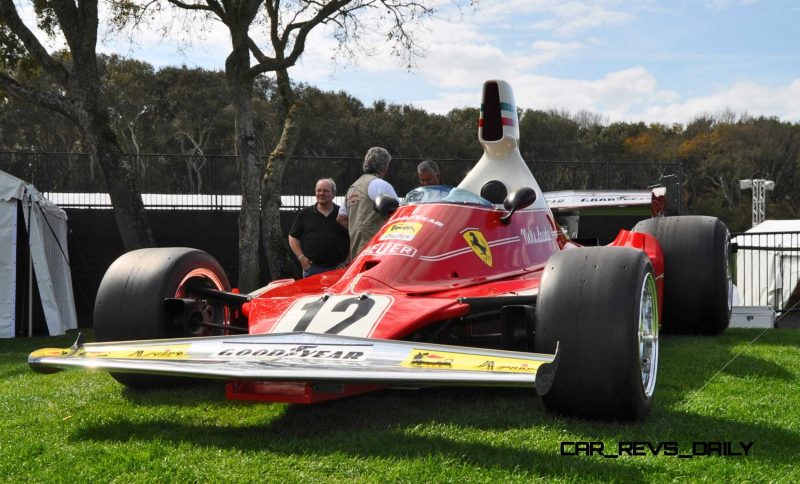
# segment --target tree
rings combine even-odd
[[[80,150],[80,134],[71,123],[53,122],[53,116],[51,111],[29,103],[24,100],[5,95],[0,88],[0,151],[70,152],[76,149]],[[43,89],[52,89],[45,80],[40,79]]]
[[[156,102],[155,75],[152,65],[145,62],[125,58],[115,55],[107,56],[102,54],[99,58],[99,63],[104,103],[109,109],[112,127],[117,133],[120,144],[126,153],[139,155],[142,151],[142,133],[150,123],[145,120]]]
[[[297,273],[296,263],[289,257],[290,252],[279,223],[280,187],[286,163],[293,154],[298,140],[301,121],[302,98],[297,95],[291,83],[288,69],[293,66],[304,52],[307,39],[312,30],[322,25],[332,27],[341,53],[352,55],[363,50],[362,40],[365,34],[379,27],[393,48],[393,52],[406,62],[414,55],[416,46],[410,26],[433,11],[425,0],[296,0],[290,1],[270,0],[167,0],[169,6],[199,15],[204,21],[213,18],[222,22],[228,29],[231,40],[231,51],[225,62],[225,71],[236,117],[236,146],[241,165],[242,203],[239,221],[239,269],[238,286],[245,291],[258,287],[259,263],[258,255],[260,230],[272,278]],[[265,165],[258,152],[254,133],[251,97],[256,76],[269,72],[275,73],[282,126],[282,132]],[[116,3],[118,18],[122,23],[141,20],[151,11],[163,8],[165,3],[128,1]],[[259,45],[250,33],[254,25],[266,25],[267,45]],[[363,22],[364,15],[375,12],[377,17],[367,23]],[[251,66],[251,55],[256,61]]]
[[[458,158],[473,159],[478,160],[482,154],[483,150],[477,142],[478,130],[478,120],[480,116],[480,110],[476,107],[453,109],[445,117],[448,128],[446,138],[451,147],[447,151],[448,157]]]
[[[14,0],[0,0],[0,88],[10,95],[60,114],[76,125],[91,156],[100,166],[106,181],[113,206],[116,223],[124,246],[127,250],[154,245],[153,235],[146,218],[142,200],[137,190],[132,170],[123,159],[123,153],[111,124],[107,107],[103,102],[96,52],[98,21],[98,0],[55,0],[34,2],[38,26],[52,37],[62,34],[69,50],[62,55],[49,53],[33,32],[21,19]],[[35,81],[44,76],[50,78],[52,89],[44,89]]]
[[[304,101],[303,117],[300,130],[302,142],[297,149],[298,155],[309,156],[342,156],[342,157],[363,155],[362,146],[364,142],[361,129],[365,108],[362,102],[344,92],[324,92],[312,87],[302,88],[302,97]]]
[[[576,159],[578,136],[578,123],[569,118],[568,113],[562,113],[552,110],[548,112],[528,109],[524,111],[519,124],[521,142],[527,148],[522,154],[524,159],[553,161],[560,160],[572,160]]]

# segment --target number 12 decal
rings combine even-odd
[[[325,300],[318,296],[300,298],[284,314],[272,329],[272,333],[298,331],[318,333],[336,334],[348,336],[366,337],[370,335],[375,325],[381,318],[393,300],[389,296],[371,296],[362,298],[355,296],[330,296]]]

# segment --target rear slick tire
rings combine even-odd
[[[190,328],[165,320],[164,299],[185,296],[185,287],[190,283],[222,291],[230,291],[230,285],[227,277],[218,262],[208,254],[196,249],[173,247],[134,250],[119,257],[107,270],[98,289],[94,311],[94,326],[95,338],[98,342],[210,336],[220,332],[208,331],[200,326]],[[137,388],[168,386],[196,381],[189,378],[123,373],[111,373],[112,377],[126,386]],[[204,308],[216,322],[228,324],[230,317],[227,309],[221,304],[209,302]]]
[[[732,307],[733,284],[730,260],[729,232],[724,223],[717,218],[706,216],[678,216],[650,219],[639,222],[632,231],[650,234],[656,237],[664,255],[665,268],[664,272],[663,333],[713,335],[721,334],[729,325]]]
[[[542,397],[546,408],[554,413],[582,418],[612,421],[635,421],[643,419],[649,412],[656,382],[658,358],[658,300],[652,265],[644,252],[625,247],[593,247],[573,249],[555,254],[548,260],[542,279],[536,306],[535,347],[537,352],[553,354],[558,343],[560,357],[552,388]]]

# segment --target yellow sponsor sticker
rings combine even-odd
[[[184,359],[188,358],[189,344],[179,344],[175,345],[165,345],[134,347],[122,349],[119,348],[102,351],[90,347],[77,349],[71,348],[46,348],[37,350],[31,353],[31,358],[58,357],[77,357],[92,358],[115,359]]]
[[[444,369],[492,372],[535,373],[544,362],[517,358],[495,357],[482,355],[412,349],[407,358],[402,362],[400,366],[415,368],[439,368]]]
[[[70,356],[82,356],[86,353],[82,349],[77,351],[72,348],[45,348],[33,351],[30,355],[30,357],[35,358],[51,357]]]
[[[397,222],[388,226],[382,235],[380,236],[379,240],[409,241],[413,239],[419,231],[423,224],[418,222]]]
[[[467,230],[462,234],[468,245],[479,258],[490,267],[492,267],[492,256],[490,247],[483,234],[478,230]]]
[[[188,358],[189,344],[181,344],[177,345],[169,345],[134,347],[100,352],[89,349],[86,353],[86,357],[93,358],[143,359],[184,359]]]

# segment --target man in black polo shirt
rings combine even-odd
[[[298,259],[303,269],[303,278],[337,268],[347,257],[349,249],[349,238],[348,231],[340,224],[336,220],[340,207],[332,202],[336,192],[335,182],[328,177],[317,181],[315,189],[316,204],[303,208],[298,214],[291,228],[288,239],[291,250]]]

